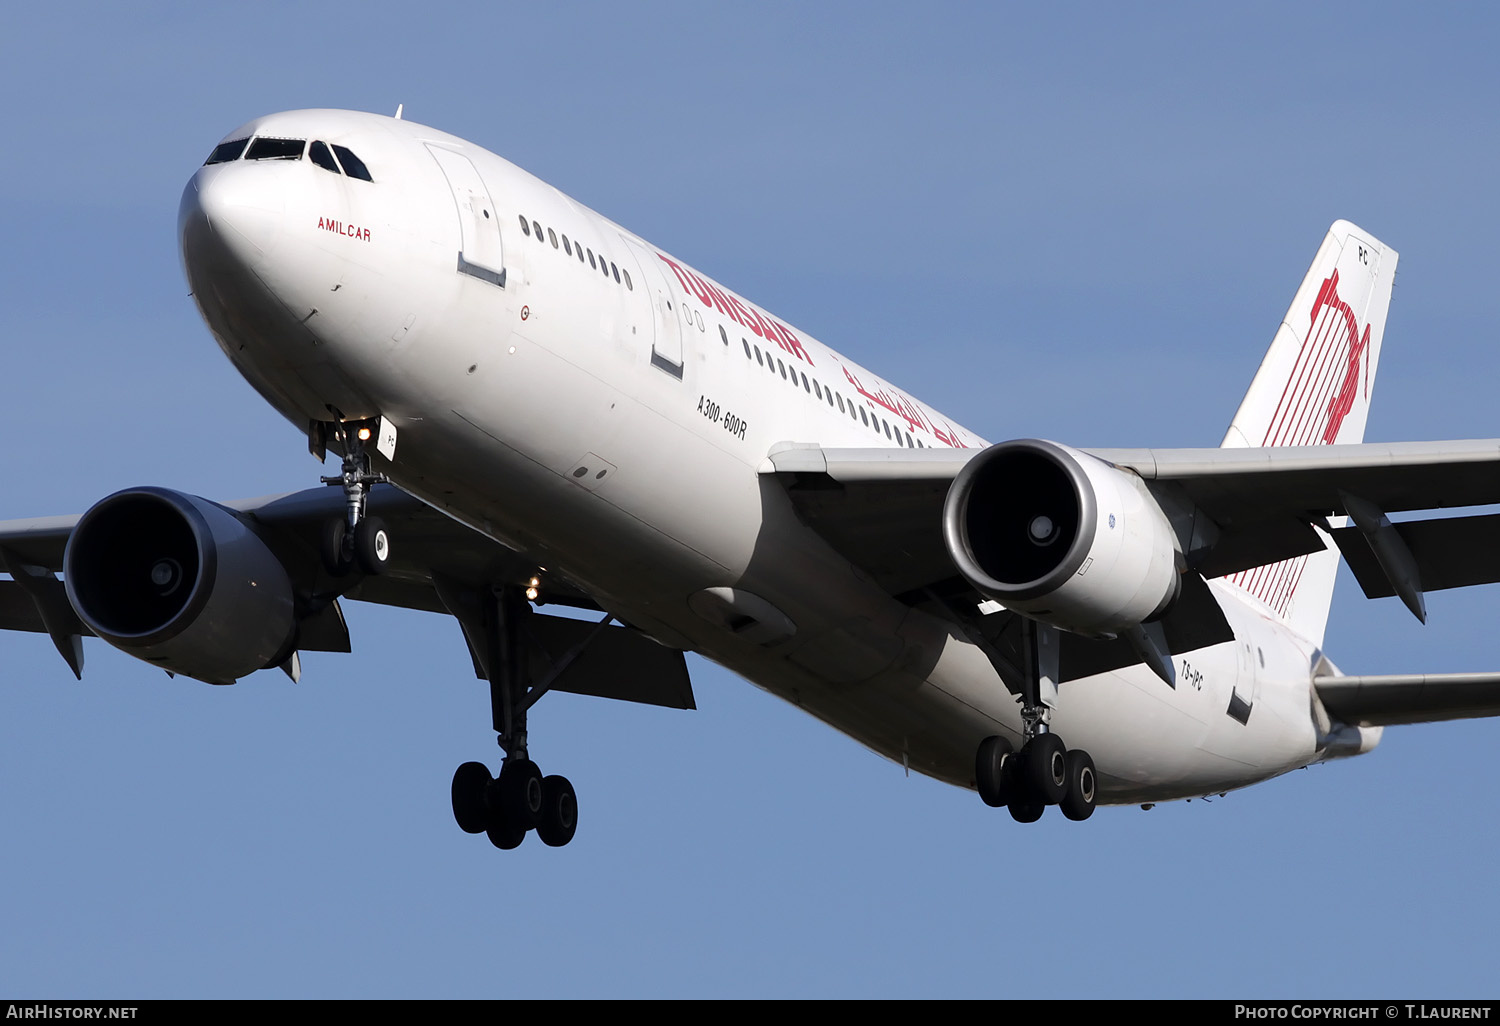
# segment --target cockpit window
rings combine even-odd
[[[325,142],[315,140],[309,145],[308,157],[316,165],[335,174],[340,174],[340,170]]]
[[[345,172],[348,176],[367,181],[373,181],[371,174],[363,161],[347,148],[333,143],[332,148]]]
[[[243,152],[248,141],[248,137],[221,143],[215,147],[205,162],[205,166],[209,165],[237,160]]]
[[[246,160],[279,159],[287,159],[292,160],[301,159],[305,145],[305,140],[284,139],[257,137],[252,142],[245,156]]]

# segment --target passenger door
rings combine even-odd
[[[430,144],[426,145],[445,175],[453,195],[461,229],[461,247],[457,257],[458,271],[503,288],[506,281],[498,214],[481,177],[472,162],[465,155]]]

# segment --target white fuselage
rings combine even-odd
[[[1020,709],[983,654],[949,623],[900,604],[799,521],[781,484],[758,471],[781,442],[837,447],[978,448],[987,443],[922,403],[492,153],[442,132],[392,118],[338,111],[297,111],[258,119],[228,136],[323,140],[349,147],[369,166],[373,182],[333,173],[307,160],[236,160],[200,168],[183,195],[184,257],[197,300],[222,349],[265,398],[294,423],[381,416],[400,428],[396,459],[382,468],[400,487],[578,584],[618,617],[666,644],[701,652],[896,761],[953,784],[971,786],[977,742],[995,732],[1020,742]],[[1212,584],[1238,640],[1176,658],[1175,690],[1142,666],[1064,684],[1051,729],[1095,758],[1104,802],[1149,801],[1217,792],[1279,774],[1323,757],[1311,686],[1316,646],[1289,633],[1254,599],[1229,583]],[[759,633],[729,631],[713,595],[750,595],[785,618]],[[1254,709],[1244,723],[1226,713],[1234,691]]]

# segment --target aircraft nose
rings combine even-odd
[[[226,164],[201,167],[185,187],[179,210],[179,238],[184,262],[189,268],[227,256],[243,267],[254,268],[262,264],[277,242],[284,218],[284,195],[271,176],[254,174],[260,168],[239,164]]]

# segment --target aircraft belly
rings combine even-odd
[[[1252,662],[1257,648],[1264,647],[1264,622],[1227,608],[1238,640],[1174,658],[1177,684],[1172,689],[1142,665],[1062,685],[1054,728],[1070,745],[1085,748],[1095,759],[1101,778],[1101,801],[1108,803],[1155,801],[1212,794],[1240,787],[1304,766],[1317,759],[1316,738],[1309,710],[1307,666],[1303,666],[1300,679],[1291,671],[1274,679],[1257,678],[1257,690],[1248,692],[1245,678],[1259,668],[1246,666],[1239,655],[1248,641]],[[1233,714],[1235,693],[1253,693],[1255,701],[1243,721]]]
[[[1225,644],[1177,658],[1178,687],[1170,688],[1143,665],[1062,684],[1051,727],[1070,746],[1089,750],[1100,776],[1101,804],[1167,800],[1215,793],[1244,786],[1305,765],[1317,758],[1304,678],[1299,689],[1295,673],[1263,685],[1246,724],[1227,715],[1227,698],[1238,676],[1233,645]],[[1018,747],[1023,742],[1018,700],[1005,688],[981,651],[956,634],[951,626],[914,612],[903,626],[903,635],[920,637],[919,620],[929,622],[923,643],[938,652],[936,660],[907,658],[907,666],[923,666],[923,687],[908,688],[907,699],[911,705],[947,705],[956,715],[942,737],[935,763],[946,768],[929,774],[967,787],[971,782],[973,753],[982,737],[999,733]],[[909,708],[892,717],[892,722],[919,720],[924,716]],[[1201,675],[1199,687],[1185,670]]]
[[[705,632],[700,625],[685,623],[699,652],[826,723],[880,755],[919,773],[965,788],[972,783],[973,751],[954,739],[972,735],[975,711],[925,680],[920,670],[921,648],[904,628],[893,653],[891,645],[871,645],[866,652],[844,652],[858,665],[864,662],[885,667],[865,679],[854,681],[833,680],[796,658],[797,646],[791,644],[766,648],[738,644],[730,637]],[[872,641],[872,633],[850,638],[851,642]]]

